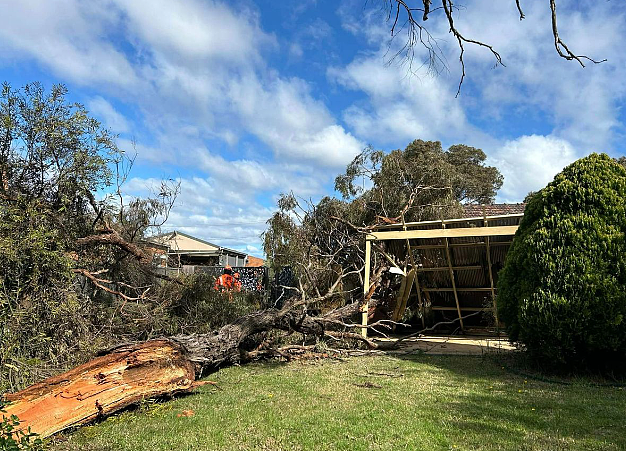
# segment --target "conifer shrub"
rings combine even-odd
[[[626,351],[626,170],[606,154],[593,154],[568,165],[550,184],[531,197],[498,281],[498,303],[500,318],[505,322],[510,339],[523,343],[532,359],[541,364],[570,370],[583,366],[589,369],[623,368]]]

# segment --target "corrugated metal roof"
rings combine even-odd
[[[513,235],[498,235],[489,237],[470,236],[445,238],[421,238],[409,240],[419,275],[418,281],[425,308],[425,316],[431,317],[432,322],[458,317],[458,313],[453,288],[456,288],[462,316],[486,307],[492,308],[492,277],[495,292],[498,271],[504,266],[506,254],[513,240]],[[420,230],[483,227],[518,226],[524,214],[505,214],[494,216],[452,219],[443,221],[428,221],[406,224],[407,230]],[[403,262],[408,266],[410,261],[408,257],[406,240],[385,241],[386,250],[396,257],[397,261]],[[377,230],[402,230],[402,226],[395,225],[389,226],[382,226]],[[453,286],[446,250],[446,244],[448,248],[454,281]],[[414,291],[414,308],[418,302]]]

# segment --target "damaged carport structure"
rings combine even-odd
[[[467,330],[463,318],[474,312],[492,312],[496,326],[498,325],[496,291],[498,270],[503,267],[506,254],[524,214],[511,214],[406,223],[382,225],[367,234],[366,245],[364,295],[369,293],[371,260],[374,250],[393,265],[398,265],[396,272],[403,273],[404,279],[397,296],[391,319],[397,321],[401,318],[411,297],[416,299],[423,327],[427,315],[452,316],[458,320],[461,330]],[[367,302],[362,307],[362,325],[366,326],[368,321]],[[367,335],[367,328],[362,328],[363,335]]]

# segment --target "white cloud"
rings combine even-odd
[[[180,193],[163,230],[178,230],[220,245],[260,255],[261,243],[260,236],[266,227],[266,222],[273,213],[273,209],[262,206],[255,201],[254,196],[246,199],[236,184],[225,185],[212,178],[180,178]],[[143,197],[151,195],[160,184],[159,180],[152,178],[132,178],[124,187],[125,195]]]
[[[232,82],[229,97],[236,106],[242,119],[253,133],[275,150],[277,158],[293,161],[308,160],[320,166],[343,166],[364,148],[364,144],[338,125],[324,104],[311,96],[309,85],[300,79],[294,78],[290,79],[274,78],[272,82],[263,86],[260,79],[253,74],[248,75]]]
[[[342,86],[363,93],[367,96],[344,109],[344,119],[357,136],[385,145],[416,138],[441,140],[445,143],[460,142],[483,148],[506,177],[499,199],[503,201],[521,201],[528,191],[540,189],[564,166],[592,151],[616,151],[625,126],[620,120],[620,105],[626,97],[626,54],[619,43],[626,40],[626,10],[616,2],[575,2],[566,0],[559,3],[559,34],[576,53],[609,60],[597,66],[587,61],[587,68],[561,58],[555,52],[550,24],[550,11],[548,2],[521,2],[527,18],[520,23],[516,8],[507,2],[475,2],[455,13],[455,22],[464,36],[491,44],[501,54],[506,67],[494,68],[495,59],[487,48],[465,44],[466,78],[459,99],[453,99],[461,73],[458,44],[449,34],[447,23],[435,15],[425,24],[437,41],[451,72],[433,79],[429,78],[424,67],[413,77],[397,62],[384,65],[403,42],[400,34],[388,49],[389,24],[381,28],[381,17],[372,23],[373,13],[364,16],[354,8],[341,8],[344,27],[379,48],[375,53],[363,53],[344,67],[330,69],[327,76]],[[426,54],[418,44],[414,63],[420,63]],[[530,130],[544,134],[528,136]]]
[[[120,113],[106,100],[100,96],[96,96],[87,103],[87,107],[90,113],[101,119],[105,127],[116,133],[122,133],[130,131],[130,126],[126,118]]]
[[[393,65],[386,65],[384,53],[380,52],[373,55],[358,58],[343,68],[332,68],[327,72],[330,78],[346,88],[364,92],[368,97],[368,101],[355,104],[344,110],[343,119],[354,131],[356,135],[380,143],[386,144],[410,141],[417,138],[449,141],[461,141],[480,134],[468,121],[460,100],[454,98],[454,88],[444,79],[426,74],[420,77],[411,76],[403,69]]]
[[[313,96],[306,82],[297,78],[285,78],[268,68],[262,58],[264,51],[276,48],[276,38],[260,29],[257,13],[251,8],[240,6],[236,12],[223,3],[215,1],[183,0],[176,2],[157,0],[79,2],[75,0],[60,0],[60,4],[29,1],[6,5],[9,25],[0,30],[1,48],[26,58],[33,58],[61,75],[81,83],[104,88],[111,95],[123,97],[126,102],[136,102],[145,115],[145,123],[153,135],[174,135],[194,124],[199,138],[218,138],[231,145],[236,144],[241,135],[252,133],[272,148],[279,159],[296,161],[305,160],[317,166],[337,166],[348,162],[363,146],[361,142],[343,129],[323,103]],[[328,33],[328,25],[307,32],[324,35]],[[99,100],[93,105],[101,110],[108,107]],[[148,158],[153,161],[167,159],[153,155]],[[138,153],[151,154],[150,149],[144,148]],[[186,151],[178,146],[171,146],[172,150]],[[112,111],[108,108],[109,117],[114,120]]]
[[[521,202],[530,191],[537,191],[546,185],[566,166],[580,157],[569,142],[558,137],[550,136],[531,135],[520,137],[514,140],[508,141],[489,158],[489,162],[499,168],[504,177],[504,184],[498,195],[498,200],[502,202]]]
[[[547,117],[552,127],[552,135],[568,140],[576,147],[587,151],[608,150],[615,146],[617,136],[623,128],[619,121],[619,103],[626,97],[626,54],[618,43],[626,40],[626,10],[615,2],[564,2],[559,3],[559,34],[576,54],[589,56],[598,59],[607,58],[607,63],[595,64],[583,59],[587,67],[583,68],[575,61],[565,61],[556,54],[549,19],[550,10],[548,2],[526,2],[523,9],[527,17],[522,23],[506,2],[487,3],[479,2],[460,12],[458,22],[463,24],[464,34],[492,44],[500,52],[507,67],[492,70],[493,59],[487,50],[473,47],[468,52],[468,74],[479,92],[483,118],[504,116],[512,110],[531,115],[541,114]]]
[[[274,44],[274,38],[262,31],[258,26],[255,12],[249,9],[240,10],[237,15],[223,4],[214,1],[180,0],[174,2],[166,0],[115,0],[120,9],[125,12],[131,32],[135,32],[149,51],[163,53],[172,61],[187,65],[204,64],[207,60],[240,63],[245,63],[249,60],[258,58],[257,49],[265,44],[270,45]]]
[[[101,2],[92,2],[86,3],[73,0],[61,0],[53,2],[45,2],[34,0],[15,2],[8,0],[0,0],[0,9],[3,13],[3,25],[0,29],[0,50],[6,58],[15,58],[25,55],[32,57],[49,67],[57,74],[80,83],[91,83],[106,82],[118,86],[131,86],[137,82],[137,74],[122,52],[104,38],[116,30],[119,18],[114,11]]]

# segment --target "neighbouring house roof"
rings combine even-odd
[[[152,236],[145,240],[151,243],[155,243],[168,246],[171,253],[182,254],[217,255],[225,253],[233,255],[237,255],[245,257],[247,254],[243,252],[221,246],[179,231],[174,231]]]
[[[251,255],[248,255],[248,261],[246,265],[246,267],[260,267],[264,265],[265,261],[265,260],[262,259]]]
[[[520,214],[524,213],[526,203],[518,203],[516,204],[501,204],[479,205],[464,205],[464,210],[463,217],[468,218],[488,216],[495,216],[513,214]]]

